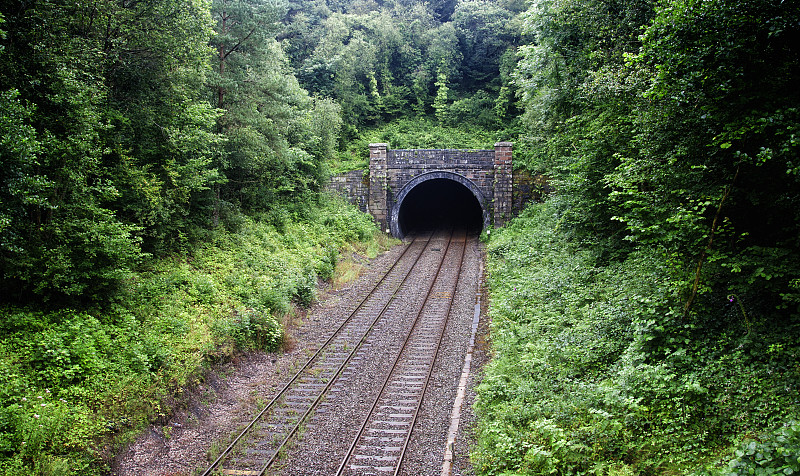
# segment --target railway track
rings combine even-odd
[[[331,410],[330,405],[339,395],[350,396],[348,381],[364,361],[375,360],[378,355],[394,355],[390,372],[375,381],[374,397],[372,408],[363,408],[364,421],[346,456],[331,453],[332,458],[342,458],[337,474],[389,474],[385,469],[391,467],[395,475],[399,469],[431,374],[454,295],[467,241],[465,235],[457,239],[429,236],[415,239],[404,248],[401,256],[355,307],[341,325],[294,376],[204,472],[202,476],[219,475],[255,476],[275,470],[281,457],[311,419]],[[414,315],[413,324],[397,327],[398,316]],[[342,438],[353,436],[351,432],[343,432]],[[377,342],[391,342],[382,347]],[[334,474],[328,471],[319,474]]]
[[[337,471],[337,475],[391,474],[395,476],[399,473],[439,352],[457,288],[466,248],[466,235],[459,240],[450,239],[441,262],[412,326],[368,414]],[[441,273],[445,264],[450,264],[449,272]],[[448,253],[451,248],[455,248],[454,253]]]

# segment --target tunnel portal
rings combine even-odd
[[[393,233],[396,237],[403,237],[410,233],[427,231],[451,227],[477,233],[483,229],[487,216],[481,202],[482,197],[480,191],[464,178],[456,175],[457,181],[450,178],[432,178],[411,184],[401,193],[395,206],[396,210]]]
[[[513,198],[512,142],[498,142],[493,149],[390,149],[386,143],[371,143],[369,169],[366,174],[359,171],[345,178],[345,185],[350,191],[348,196],[355,196],[363,210],[371,214],[380,228],[400,239],[413,230],[453,224],[475,230],[485,229],[491,225],[501,226],[511,217]]]

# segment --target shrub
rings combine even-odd
[[[777,474],[786,475],[800,473],[800,423],[792,421],[775,431],[764,440],[760,441],[750,441],[742,444],[735,452],[734,458],[723,472],[724,476],[731,476],[747,474],[756,475],[768,475]]]
[[[231,339],[239,348],[252,348],[270,351],[277,350],[283,338],[283,330],[279,322],[272,316],[263,312],[248,308],[234,312],[230,316],[215,320],[212,324],[212,330],[219,340]]]
[[[149,423],[168,416],[179,392],[199,379],[205,365],[243,349],[277,350],[284,335],[279,318],[290,310],[292,302],[306,307],[314,301],[317,278],[329,279],[341,249],[349,249],[349,241],[372,240],[377,234],[371,219],[340,200],[307,198],[298,208],[291,206],[263,218],[239,216],[235,233],[219,228],[211,240],[187,252],[150,262],[146,268],[128,276],[122,289],[102,308],[48,311],[5,306],[0,311],[0,475],[39,474],[107,474],[103,459],[111,448],[119,445]]]
[[[683,319],[674,280],[677,272],[659,250],[643,247],[609,260],[592,242],[573,241],[561,228],[565,211],[563,199],[554,196],[548,203],[531,206],[504,229],[494,230],[487,246],[493,351],[495,355],[478,390],[476,408],[479,415],[478,438],[472,457],[477,474],[686,474],[714,460],[742,435],[754,434],[796,417],[800,346],[796,341],[797,324],[787,321],[776,327],[773,320],[735,302],[753,298],[717,296],[716,307],[692,320]],[[795,471],[783,457],[797,450],[793,425],[778,437],[759,443],[748,443],[734,463],[737,474],[751,474],[760,465],[782,471]]]

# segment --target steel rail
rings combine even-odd
[[[275,404],[291,387],[309,367],[341,332],[381,285],[403,259],[408,251],[417,240],[416,236],[403,250],[401,254],[379,280],[358,304],[343,322],[295,374],[270,401],[202,474],[201,476],[210,476],[213,472],[228,456],[242,439],[253,427]],[[403,280],[394,290],[389,302],[393,300],[397,291],[401,286],[427,247],[427,243],[415,260]]]
[[[364,332],[358,343],[354,346],[345,361],[340,364],[333,376],[330,377],[324,388],[315,399],[309,407],[293,426],[276,450],[262,468],[257,476],[262,476],[278,457],[280,452],[288,443],[308,417],[316,408],[321,400],[325,397],[328,391],[333,385],[367,339],[368,336],[380,319],[385,313],[394,300],[400,288],[403,286],[425,250],[423,249],[405,275],[402,282],[396,287],[389,299],[382,309],[376,315],[368,327]]]
[[[420,308],[397,356],[372,405],[357,434],[353,440],[336,473],[336,476],[341,476],[346,469],[347,464],[353,453],[366,428],[370,421],[370,417],[374,412],[392,377],[409,343],[427,303],[431,296],[431,292],[440,274],[447,253],[453,240],[451,230],[451,236],[444,251],[442,260],[439,264],[434,278],[428,288],[425,295],[425,299]],[[441,344],[441,338],[437,344],[436,355]],[[456,280],[458,280],[461,268],[456,274]],[[461,263],[463,263],[464,252],[462,249]],[[424,398],[424,390],[423,392],[420,401]],[[454,295],[451,295],[451,306]],[[402,461],[398,460],[398,468]],[[429,373],[426,384],[430,377]],[[465,243],[464,250],[466,247],[466,236]]]
[[[450,294],[451,298],[448,304],[447,311],[439,335],[437,347],[433,357],[418,401],[415,407],[409,429],[405,437],[403,445],[393,476],[398,476],[401,467],[413,432],[416,424],[421,406],[430,381],[439,352],[441,348],[441,344],[448,324],[450,315],[460,280],[461,272],[463,268],[464,258],[466,254],[467,240],[467,235],[465,232],[464,239],[464,246],[462,249],[455,281]]]

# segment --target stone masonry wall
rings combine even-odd
[[[529,202],[541,202],[547,194],[552,193],[553,189],[544,176],[540,175],[532,175],[525,170],[515,170],[513,176],[513,188],[512,215],[515,216],[521,212]],[[363,212],[367,212],[367,206],[369,179],[368,170],[355,170],[347,173],[332,176],[328,184],[327,189],[343,197],[350,203],[354,204]]]
[[[369,186],[369,175],[367,170],[355,170],[344,174],[332,176],[330,182],[327,187],[330,190],[343,197],[349,202],[357,206],[363,212],[367,212],[367,205]]]
[[[487,203],[482,205],[490,206],[493,198],[492,190],[494,178],[493,164],[494,160],[494,150],[423,149],[393,149],[388,151],[386,164],[387,168],[387,193],[386,206],[389,211],[395,204],[395,198],[405,184],[415,177],[428,172],[438,172],[442,171],[455,173],[463,176],[473,182],[484,195]]]
[[[499,227],[504,225],[506,221],[511,219],[512,211],[513,176],[512,165],[512,152],[513,144],[509,142],[499,142],[495,144],[494,157],[493,211],[494,226]]]
[[[373,143],[368,145],[370,149],[369,182],[369,190],[368,211],[374,218],[380,227],[388,232],[389,228],[388,215],[389,217],[389,208],[387,208],[387,192],[388,188],[387,177],[387,156],[388,144],[384,143]]]
[[[392,227],[391,220],[396,198],[411,180],[428,180],[427,176],[423,178],[416,178],[431,171],[433,176],[449,177],[471,187],[475,193],[484,195],[480,199],[484,212],[485,225],[490,225],[488,217],[492,216],[494,226],[502,226],[513,212],[513,203],[512,143],[501,142],[496,144],[494,150],[426,149],[389,149],[386,143],[370,144],[370,158],[369,173],[355,171],[332,178],[329,187],[372,215],[381,228],[388,231]]]
[[[512,216],[518,215],[526,206],[530,202],[539,202],[543,201],[546,195],[553,192],[553,188],[548,182],[546,177],[542,175],[533,175],[525,170],[515,170],[513,176],[513,187]]]

